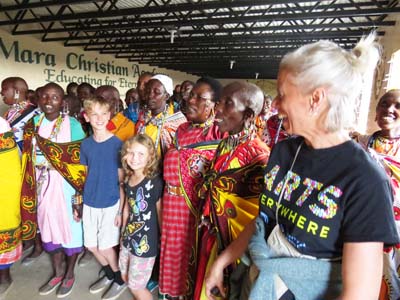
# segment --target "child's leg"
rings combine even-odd
[[[117,254],[115,249],[113,248],[109,248],[107,249],[99,250],[99,252],[104,258],[110,266],[113,271],[115,272],[119,271],[118,260]]]
[[[98,254],[100,254],[104,260],[103,260],[102,264],[104,263],[109,266],[114,274],[114,281],[121,285],[124,283],[121,277],[118,264],[118,255],[117,250],[113,247],[119,245],[119,237],[120,231],[119,227],[114,225],[115,220],[119,207],[118,201],[114,206],[102,209],[100,222],[98,230]]]
[[[145,288],[144,289],[136,290],[131,290],[131,293],[134,295],[135,299],[136,300],[152,300],[153,298],[153,297],[150,291]]]
[[[65,278],[68,279],[70,279],[74,277],[74,270],[79,253],[77,253],[70,256],[67,256],[67,269],[65,274]]]
[[[62,265],[64,258],[64,253],[60,250],[55,251],[57,252],[50,253],[51,257],[54,275],[53,277],[64,277],[64,270]]]
[[[99,230],[101,231],[102,227],[101,223],[103,218],[102,217],[102,209],[94,208],[88,206],[84,204],[83,209],[83,213],[82,218],[83,224],[84,242],[85,246],[95,257],[102,267],[108,266],[108,261],[101,253],[99,249]]]
[[[151,276],[155,261],[155,257],[145,258],[138,257],[128,252],[130,250],[127,250],[129,257],[128,281],[127,283],[132,293],[137,300],[152,300],[153,298],[152,294],[146,287],[147,283]]]
[[[125,283],[128,283],[128,275],[130,263],[129,260],[129,250],[122,245],[119,254],[119,266],[122,278]]]
[[[108,257],[105,255],[108,255],[108,252],[103,250],[100,250],[96,247],[91,247],[87,249],[93,253],[93,254],[97,260],[101,265],[103,270],[104,270],[106,277],[110,280],[114,280],[115,278],[115,272],[111,266],[110,266]],[[117,272],[119,270],[118,268]]]
[[[64,267],[63,269],[64,254],[63,250],[59,244],[47,243],[43,243],[43,249],[50,254],[53,270],[53,274],[49,280],[43,285],[39,289],[39,295],[48,295],[58,287],[61,283],[64,277]]]
[[[104,256],[100,250],[96,247],[88,247],[88,249],[95,257],[99,263],[103,266],[108,265],[107,259]]]

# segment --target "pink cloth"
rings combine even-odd
[[[37,211],[38,224],[41,234],[42,241],[47,243],[51,242],[55,244],[67,244],[72,240],[72,236],[64,194],[63,187],[64,178],[56,170],[52,169],[48,172],[46,180],[43,183],[42,188],[39,188]],[[70,122],[69,118],[64,118],[59,132],[56,138],[56,142],[68,142],[71,140],[70,127]],[[50,136],[56,120],[55,120],[44,125],[42,124],[39,129],[39,135],[46,138]],[[42,173],[36,168],[36,180],[38,180]]]

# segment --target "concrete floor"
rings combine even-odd
[[[49,255],[44,252],[38,259],[28,266],[24,266],[18,261],[11,269],[11,273],[13,280],[13,285],[3,300],[53,300],[57,299],[55,290],[52,294],[44,296],[39,295],[38,290],[50,277],[52,273],[51,268],[51,263]],[[83,267],[77,265],[75,269],[75,276],[76,278],[75,285],[71,294],[63,299],[70,300],[101,300],[101,293],[97,294],[91,294],[89,291],[89,287],[97,278],[100,268],[96,260],[93,258],[90,263]],[[127,288],[122,295],[117,300],[132,300],[133,297]],[[153,298],[154,300],[158,299],[158,291],[156,290],[153,294]]]

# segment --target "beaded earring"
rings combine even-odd
[[[14,101],[15,99],[17,103],[18,102],[20,95],[19,91],[17,90],[15,90],[14,93]]]

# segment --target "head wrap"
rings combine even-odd
[[[162,83],[167,93],[171,96],[173,95],[173,80],[168,76],[160,74],[156,74],[158,75],[154,75],[151,79],[156,79]]]

